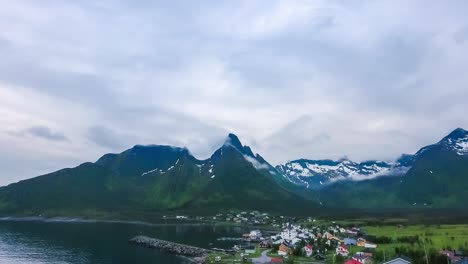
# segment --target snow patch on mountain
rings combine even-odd
[[[155,172],[159,170],[157,167],[156,169],[155,169],[145,172],[142,173],[141,176],[144,176],[151,173]]]
[[[358,163],[345,159],[336,161],[330,160],[309,160],[301,159],[299,160],[291,161],[283,165],[277,166],[276,169],[292,182],[296,184],[314,188],[320,188],[323,186],[339,181],[346,180],[361,181],[387,175],[402,175],[408,171],[409,167],[404,166],[398,162],[392,163],[381,161],[366,161]]]
[[[453,139],[448,139],[448,147],[455,151],[458,155],[463,155],[461,156],[468,155],[468,135],[463,138]]]

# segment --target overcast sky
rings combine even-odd
[[[2,1],[0,14],[0,186],[16,181],[96,159],[105,153],[122,151],[136,144],[167,144],[188,147],[197,158],[207,158],[231,131],[274,165],[298,158],[339,158],[345,156],[357,161],[370,159],[393,160],[401,153],[414,153],[421,147],[435,142],[457,127],[468,128],[468,7],[467,1],[329,1],[128,1],[105,0],[75,1],[36,1]]]

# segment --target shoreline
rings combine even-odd
[[[92,219],[77,217],[54,217],[32,216],[0,216],[0,222],[30,222],[53,223],[75,223],[92,224],[97,223],[137,225],[142,226],[174,226],[178,225],[197,226],[227,226],[249,228],[253,228],[269,230],[275,230],[270,226],[255,226],[245,225],[234,223],[223,222],[201,221],[197,221],[187,220],[182,222],[166,223],[159,223],[136,220],[102,219]],[[162,218],[159,220],[177,220],[175,219],[166,219]]]

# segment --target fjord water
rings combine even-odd
[[[69,223],[57,222],[25,221],[0,221],[0,263],[14,264],[63,263],[94,263],[98,264],[117,263],[158,263],[171,264],[188,263],[187,259],[136,246],[127,242],[132,237],[140,234],[177,242],[206,248],[215,247],[222,247],[226,248],[232,246],[232,242],[216,241],[221,237],[238,237],[247,230],[239,227],[196,225],[187,224],[167,225],[155,225],[151,226],[143,225],[116,223],[91,223],[73,222]]]

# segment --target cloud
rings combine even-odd
[[[466,38],[466,3],[462,1],[439,2],[391,0],[375,1],[223,1],[172,2],[150,1],[53,1],[46,4],[39,1],[18,0],[4,3],[0,11],[0,123],[5,131],[23,131],[33,124],[41,124],[51,129],[45,135],[63,134],[68,140],[33,140],[38,136],[20,137],[0,132],[0,143],[13,152],[26,151],[34,156],[27,159],[30,172],[12,166],[8,171],[11,180],[34,176],[34,167],[38,173],[96,159],[106,151],[121,151],[136,144],[164,144],[188,147],[197,157],[205,158],[222,143],[228,132],[233,132],[271,163],[276,164],[298,158],[339,158],[345,155],[356,161],[370,159],[393,160],[402,153],[414,153],[422,146],[435,142],[456,127],[468,127],[467,83],[468,49]],[[12,164],[23,164],[27,160],[18,154]],[[53,164],[45,162],[52,157],[58,161]]]
[[[58,132],[53,132],[49,127],[45,126],[34,126],[29,128],[24,132],[32,136],[41,138],[54,141],[66,141],[68,140],[66,136],[62,133]]]
[[[455,33],[454,38],[457,43],[461,44],[467,41],[468,39],[468,25],[459,30]]]
[[[258,170],[266,169],[270,169],[270,166],[269,168],[268,164],[262,163],[260,162],[256,159],[247,155],[243,155],[245,159],[249,162]]]
[[[110,149],[119,149],[124,147],[125,146],[122,142],[122,139],[125,138],[123,135],[119,135],[113,130],[109,128],[102,126],[97,125],[89,128],[86,137],[92,142],[98,145],[99,146]]]

